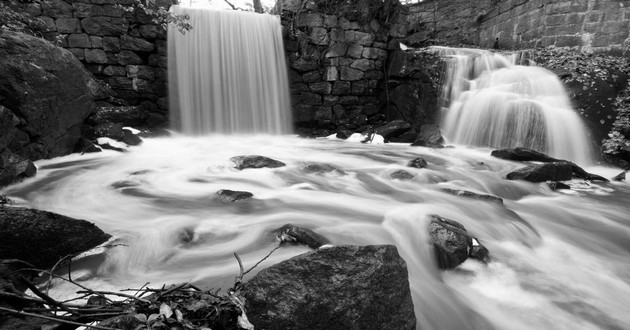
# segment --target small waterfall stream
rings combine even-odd
[[[292,126],[286,65],[279,17],[248,12],[215,10],[207,8],[172,6],[171,11],[176,14],[189,15],[193,29],[183,34],[171,26],[168,32],[168,53],[170,116],[172,128],[187,134],[228,133],[258,133],[285,134],[291,132]]]
[[[446,78],[443,87],[443,97],[448,103],[448,108],[444,110],[442,126],[447,139],[452,143],[498,148],[523,147],[539,151],[560,159],[566,159],[582,164],[592,164],[594,156],[585,126],[573,108],[561,81],[551,72],[540,67],[517,65],[518,55],[503,56],[486,50],[433,47],[430,51],[444,57],[448,58]]]

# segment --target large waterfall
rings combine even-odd
[[[282,134],[291,132],[291,117],[286,66],[279,19],[274,16],[245,12],[212,10],[207,8],[195,8],[175,6],[170,9],[176,14],[188,14],[194,29],[183,34],[171,25],[168,34],[168,50],[170,113],[171,125],[174,129],[189,134],[224,133],[259,133]]]
[[[448,140],[453,143],[500,148],[524,147],[549,154],[557,158],[571,160],[581,164],[586,164],[592,162],[591,144],[586,129],[578,115],[572,108],[570,101],[561,81],[551,71],[535,66],[517,65],[518,55],[506,56],[496,54],[486,50],[433,47],[432,51],[442,56],[449,58],[443,90],[443,97],[449,105],[443,116],[443,129]]]

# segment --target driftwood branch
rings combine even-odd
[[[25,312],[3,307],[0,307],[0,311],[4,311],[10,313],[18,315],[39,318],[61,323],[69,324],[73,325],[102,330],[122,330],[117,328],[104,327],[96,325],[88,325],[83,323],[77,322],[72,321],[57,317],[46,316],[44,315],[32,313]]]

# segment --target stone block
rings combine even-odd
[[[327,121],[332,120],[332,108],[330,107],[319,107],[315,112],[314,119],[316,120]]]
[[[142,58],[132,51],[127,50],[123,50],[117,55],[118,63],[121,65],[134,65],[143,64],[143,62]]]
[[[148,64],[155,67],[166,68],[167,68],[168,64],[168,61],[167,56],[164,56],[156,54],[150,54],[148,60]]]
[[[85,52],[85,60],[87,63],[102,64],[106,64],[108,63],[108,59],[106,54],[104,50],[98,49],[86,49]]]
[[[366,47],[363,49],[362,56],[363,58],[374,59],[385,60],[387,57],[387,53],[385,50],[377,48]]]
[[[326,67],[324,70],[323,80],[328,81],[335,81],[339,79],[339,73],[336,67],[332,66],[328,66],[330,67]]]
[[[545,7],[547,15],[559,14],[563,14],[570,13],[571,11],[571,1],[567,0],[563,0],[565,1],[557,1],[548,3]]]
[[[90,36],[90,41],[92,48],[103,48],[103,39],[102,37],[94,36]]]
[[[336,15],[324,15],[324,21],[323,26],[327,28],[329,28],[336,27],[337,25],[338,19]]]
[[[309,82],[313,82],[320,81],[321,79],[321,74],[316,70],[305,73],[302,77],[302,81],[309,83]]]
[[[104,5],[102,8],[102,14],[103,16],[120,18],[124,16],[124,12],[125,13],[123,9],[115,5]]]
[[[300,14],[297,20],[297,26],[300,27],[320,27],[324,26],[324,19],[322,15],[318,13],[303,13],[305,14]]]
[[[369,33],[357,31],[355,31],[354,36],[354,40],[357,44],[365,46],[367,45],[371,45],[375,39],[374,35]]]
[[[132,90],[133,86],[132,79],[126,77],[114,76],[106,79],[106,81],[111,87],[115,89]]]
[[[309,122],[313,120],[314,118],[314,113],[312,110],[312,106],[301,104],[294,107],[293,108],[293,115],[294,119],[297,123],[304,122]]]
[[[346,106],[359,105],[360,103],[359,98],[356,96],[341,96],[340,99],[340,103],[341,105]]]
[[[55,25],[55,21],[53,18],[44,16],[39,17],[38,18],[43,24],[43,31],[41,32],[53,32],[57,30],[56,23]]]
[[[571,24],[570,25],[574,24],[578,25],[577,24],[581,25],[585,20],[586,15],[583,13],[572,13],[574,14],[570,14],[567,19],[567,24]]]
[[[101,64],[86,64],[85,66],[88,71],[93,74],[102,74],[103,71],[105,66]]]
[[[291,88],[292,92],[310,92],[310,88],[309,88],[308,84],[304,83],[295,83],[291,85]]]
[[[367,81],[363,80],[359,81],[356,81],[351,83],[351,89],[350,93],[353,95],[361,95],[365,94],[368,90],[368,85]]]
[[[129,65],[125,67],[127,72],[127,77],[132,78],[137,78],[147,80],[155,80],[155,74],[153,68],[149,66],[137,65]]]
[[[406,37],[407,33],[407,25],[398,23],[396,24],[392,24],[389,31],[388,35],[395,38],[402,38]]]
[[[68,36],[68,46],[71,48],[91,48],[91,44],[89,36],[86,34],[72,34]]]
[[[79,23],[79,20],[75,18],[60,18],[55,21],[56,27],[57,32],[62,33],[70,34],[73,33],[81,33],[81,27]]]
[[[360,45],[356,44],[352,44],[348,47],[347,54],[348,56],[356,59],[361,58],[363,50],[364,47]]]
[[[101,16],[103,13],[102,7],[97,5],[90,4],[86,3],[76,2],[72,4],[74,12],[74,17],[79,18],[84,18],[92,16]]]
[[[545,24],[548,26],[553,26],[564,25],[566,21],[566,15],[562,14],[557,15],[545,16]]]
[[[335,118],[340,119],[346,117],[346,115],[345,108],[342,106],[338,104],[336,105],[334,105],[332,109],[333,109],[333,114]]]
[[[156,52],[161,55],[167,55],[168,47],[167,49],[167,44],[166,40],[155,40],[155,42]]]
[[[29,15],[33,17],[38,17],[42,15],[43,15],[41,4],[34,2],[32,3],[28,3],[25,5],[24,12]]]
[[[154,44],[143,39],[130,36],[126,35],[122,35],[120,38],[120,45],[121,49],[126,50],[145,52],[153,51],[154,47]]]
[[[110,65],[106,67],[105,67],[103,71],[103,74],[107,76],[125,76],[127,75],[127,71],[125,67],[121,66]]]
[[[137,92],[140,93],[151,93],[154,89],[153,84],[151,81],[137,78],[133,78],[132,81],[132,90]]]
[[[313,27],[311,31],[309,38],[310,42],[311,42],[317,45],[327,45],[329,42],[329,37],[326,29],[322,27]]]
[[[87,33],[91,35],[102,36],[119,36],[127,33],[128,27],[128,21],[122,18],[110,17],[88,17],[81,20],[81,26]]]
[[[374,62],[373,60],[365,59],[358,59],[351,63],[350,67],[353,68],[363,71],[367,71],[374,68]]]
[[[73,18],[73,6],[64,1],[60,0],[50,0],[41,2],[41,7],[43,15],[54,18]]]
[[[331,95],[325,95],[323,99],[323,106],[332,106],[338,103],[340,98],[339,96]]]
[[[83,48],[69,48],[68,50],[79,60],[84,60],[85,58],[85,52]]]
[[[310,92],[303,92],[299,94],[297,99],[300,104],[313,105],[321,105],[322,103],[322,97],[318,94]]]
[[[328,82],[315,82],[309,84],[310,91],[315,93],[322,94],[326,95],[331,93],[332,89],[332,85]]]
[[[307,60],[302,57],[301,57],[291,62],[291,67],[298,71],[302,72],[314,70],[318,68],[319,66],[318,62],[315,60]]]
[[[556,37],[555,46],[558,47],[571,47],[582,46],[582,37],[580,36],[558,36]]]
[[[334,42],[345,42],[346,40],[345,35],[346,31],[340,28],[332,28],[330,34],[330,39]]]
[[[342,17],[338,19],[338,27],[339,27],[344,30],[348,30],[350,26],[350,22],[347,18],[343,17]]]
[[[159,27],[156,25],[143,25],[138,29],[140,34],[143,38],[149,39],[164,38],[166,37],[166,32],[163,28]]]
[[[345,43],[334,43],[325,53],[325,57],[329,58],[332,57],[340,57],[345,55],[349,46]]]
[[[346,95],[350,92],[351,84],[349,81],[338,81],[334,82],[333,87],[332,94],[335,95]]]
[[[115,65],[119,64],[118,61],[118,53],[110,52],[106,52],[107,57],[108,61],[108,64],[112,64]]]
[[[103,43],[103,48],[105,51],[114,52],[118,52],[121,50],[120,46],[120,42],[119,38],[115,37],[103,37],[102,41]]]

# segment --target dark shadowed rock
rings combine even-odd
[[[107,137],[121,142],[125,135],[123,128],[123,125],[119,123],[103,123],[94,127],[95,133],[94,131],[95,137]]]
[[[140,144],[142,143],[142,139],[135,134],[133,134],[130,130],[126,129],[123,129],[123,133],[124,135],[122,139],[120,141],[126,144],[131,146],[135,146]]]
[[[264,156],[256,155],[244,155],[240,156],[236,156],[229,159],[232,161],[237,169],[242,170],[248,168],[276,168],[286,166],[286,164],[282,162]]]
[[[465,190],[459,190],[455,189],[443,188],[442,191],[443,191],[450,194],[462,197],[480,200],[494,202],[501,204],[503,203],[503,199],[499,197],[491,195],[484,194],[480,194]]]
[[[469,257],[480,261],[484,263],[488,263],[490,260],[489,254],[489,250],[478,242],[477,239],[473,238],[472,241],[472,247],[469,253]]]
[[[353,133],[352,131],[348,130],[340,130],[336,133],[336,137],[340,139],[344,139],[344,140],[349,138]]]
[[[491,156],[507,160],[522,161],[529,161],[552,162],[561,161],[551,157],[545,154],[532,150],[524,148],[518,147],[513,149],[503,149],[495,150],[491,152]]]
[[[562,182],[546,182],[547,186],[552,190],[556,191],[557,190],[564,190],[571,189],[570,186]]]
[[[391,245],[379,246],[340,246],[318,250],[289,259],[263,270],[243,286],[242,294],[246,299],[246,308],[249,321],[258,329],[276,330],[293,329],[325,330],[336,329],[415,329],[416,321],[409,287],[406,263],[399,255],[395,246]]]
[[[610,182],[609,181],[609,180],[603,177],[596,174],[589,173],[587,172],[579,166],[572,162],[566,162],[570,164],[573,172],[573,176],[582,179],[592,181]]]
[[[624,181],[626,178],[626,174],[627,170],[625,171],[624,171],[615,176],[612,180],[615,181]]]
[[[89,140],[84,138],[81,138],[77,143],[75,147],[74,152],[83,153],[88,153],[101,152],[102,150]]]
[[[235,191],[226,189],[222,189],[218,191],[217,190],[217,194],[222,201],[229,202],[236,202],[244,200],[250,199],[254,196],[251,192],[243,191]]]
[[[344,171],[340,170],[333,166],[328,164],[322,163],[310,163],[303,167],[303,171],[308,174],[315,173],[324,173],[336,171],[342,174],[344,173]]]
[[[384,125],[378,127],[373,131],[377,134],[381,135],[384,139],[389,140],[390,138],[397,137],[411,128],[410,124],[403,120],[393,120]]]
[[[409,167],[420,168],[424,168],[429,165],[428,164],[423,158],[419,157],[416,158],[408,162],[407,166]]]
[[[22,179],[35,176],[37,170],[34,164],[29,160],[23,157],[13,153],[8,149],[4,149],[4,151],[0,151],[0,187],[15,182],[22,180]]]
[[[453,220],[447,219],[433,214],[429,227],[429,233],[433,246],[438,268],[443,269],[451,269],[456,267],[467,259],[472,245],[472,238],[467,232],[464,226]]]
[[[8,207],[0,207],[0,251],[0,259],[19,259],[31,263],[40,268],[49,268],[65,256],[79,253],[95,247],[108,240],[110,236],[91,223],[84,220],[79,220],[49,212],[31,209]]]
[[[421,126],[416,139],[412,146],[420,146],[434,148],[443,148],[444,140],[442,136],[438,125],[432,124],[424,125]]]
[[[286,224],[280,228],[274,231],[274,232],[281,242],[290,243],[300,244],[305,245],[313,249],[316,249],[330,242],[326,238],[310,229],[305,228],[292,225],[293,224]]]
[[[390,174],[390,177],[393,179],[404,180],[410,180],[414,178],[414,175],[411,173],[405,170],[399,169],[401,170],[396,170],[396,171]]]
[[[567,162],[556,162],[552,163],[548,163],[537,165],[533,165],[522,168],[512,172],[507,175],[507,180],[523,180],[531,182],[560,181],[572,180],[573,176],[573,172],[572,165]]]

